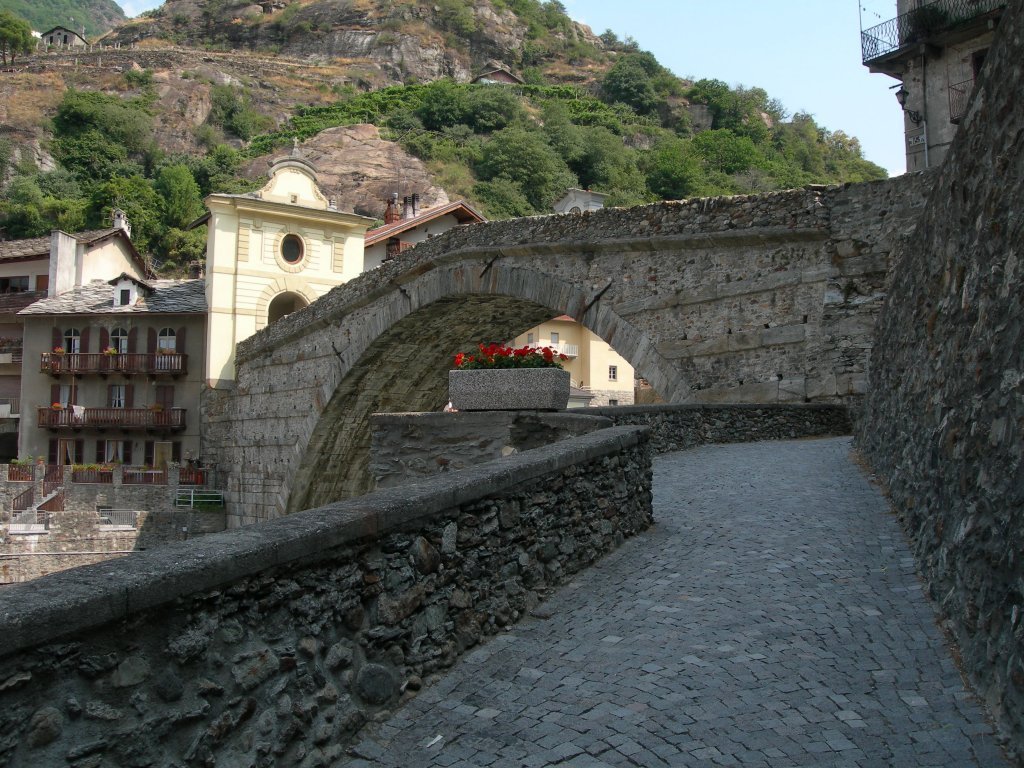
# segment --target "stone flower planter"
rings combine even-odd
[[[449,394],[453,407],[461,411],[504,410],[560,410],[566,408],[569,395],[570,380],[569,371],[557,368],[524,368],[520,369],[497,369],[453,370],[449,371]]]

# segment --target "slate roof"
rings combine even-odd
[[[39,237],[17,240],[0,241],[0,261],[9,260],[16,260],[35,257],[49,257],[51,241],[51,235],[47,235]],[[120,228],[107,228],[99,230],[92,230],[69,234],[80,243],[91,245],[123,232]],[[132,244],[131,249],[134,255],[141,260]]]
[[[56,296],[41,299],[17,314],[22,315],[55,315],[163,313],[172,314],[204,314],[207,310],[204,279],[184,280],[154,280],[149,282],[153,293],[139,299],[135,305],[113,306],[113,290],[108,282],[99,280]]]
[[[0,294],[0,314],[14,314],[40,299],[46,297],[46,291],[26,291],[23,292]]]

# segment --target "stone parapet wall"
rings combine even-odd
[[[331,765],[343,757],[346,740],[366,721],[409,698],[467,649],[520,618],[558,584],[651,523],[651,453],[644,429],[612,427],[403,488],[394,488],[239,530],[176,544],[5,589],[0,634],[0,764],[8,766],[77,765]]]
[[[1024,115],[1020,95],[1024,89],[1024,9],[1009,3],[975,90],[974,100],[938,177],[924,216],[895,259],[890,290],[878,324],[871,361],[870,387],[858,425],[857,444],[889,491],[895,509],[911,539],[927,587],[957,639],[965,667],[988,706],[1009,733],[1019,761],[1024,759],[1024,488],[1024,222]]]
[[[730,405],[656,405],[592,409],[595,415],[604,416],[617,425],[643,426],[649,428],[652,450],[656,453],[683,450],[706,444],[790,439],[849,434],[851,429],[847,408],[841,405],[823,404],[779,405],[734,404]]]

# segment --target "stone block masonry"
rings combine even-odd
[[[275,765],[333,765],[343,756],[346,741],[363,723],[415,695],[427,679],[451,665],[459,654],[531,610],[551,589],[651,523],[651,453],[645,429],[611,427],[409,486],[389,489],[232,532],[208,536],[7,588],[0,618],[0,766]]]
[[[454,229],[337,288],[308,307],[267,327],[238,346],[236,388],[211,394],[205,401],[204,458],[228,469],[229,526],[266,519],[363,493],[369,488],[370,415],[374,412],[439,411],[447,399],[447,377],[454,353],[484,340],[508,339],[560,313],[576,317],[621,354],[667,403],[768,403],[837,402],[860,398],[865,390],[871,329],[885,290],[885,277],[893,244],[911,229],[931,178],[925,173],[882,182],[827,188],[816,187],[763,195],[668,202],[629,209],[610,209],[577,216],[544,216]]]
[[[890,492],[893,504],[910,537],[929,592],[938,602],[961,648],[963,663],[987,703],[1013,738],[1018,761],[1024,760],[1024,502],[1024,218],[1024,108],[1024,10],[1019,3],[1009,3],[975,90],[974,99],[956,140],[939,173],[922,221],[897,254],[891,276],[892,283],[878,324],[871,361],[870,389],[856,435],[859,447]]]

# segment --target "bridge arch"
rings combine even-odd
[[[377,412],[416,411],[439,411],[447,400],[447,375],[455,352],[473,350],[478,342],[506,341],[555,316],[587,305],[591,296],[563,279],[514,268],[492,266],[490,278],[479,282],[465,277],[484,266],[461,264],[430,276],[428,283],[448,286],[422,306],[412,300],[415,285],[397,293],[401,300],[392,299],[374,338],[366,340],[365,347],[340,379],[323,408],[295,470],[286,509],[290,513],[369,491],[370,414]],[[595,332],[611,344],[645,376],[671,389],[678,389],[671,370],[661,369],[645,352],[650,352],[641,334],[608,309],[594,305],[587,317]]]

